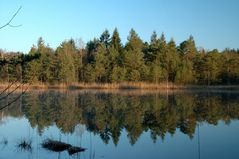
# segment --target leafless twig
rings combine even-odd
[[[19,12],[21,10],[22,6],[19,7],[19,8],[11,18],[7,23],[2,26],[0,26],[0,30],[1,29],[8,26],[11,27],[19,27],[22,25],[12,25],[11,23],[16,16]]]
[[[14,99],[9,103],[1,107],[0,106],[0,111],[5,108],[9,106],[15,102],[19,99],[20,99],[20,97],[24,95],[30,86],[30,85],[29,83],[28,87],[25,88],[21,94]]]

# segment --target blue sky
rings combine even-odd
[[[14,25],[22,24],[22,26],[17,28],[12,28],[8,27],[0,30],[0,48],[10,51],[19,51],[28,52],[31,46],[36,43],[39,37],[43,37],[45,43],[54,48],[58,46],[63,41],[70,38],[77,39],[81,38],[85,43],[95,37],[99,37],[102,32],[107,28],[111,32],[117,26],[123,43],[126,42],[130,28],[134,28],[141,38],[148,42],[154,29],[158,34],[165,33],[167,40],[173,37],[177,44],[185,40],[192,34],[198,47],[203,47],[207,49],[217,48],[221,50],[227,47],[232,48],[239,48],[239,0],[42,0],[38,1],[28,0],[0,0],[0,26],[9,20],[14,12],[22,5],[22,9],[12,23]]]

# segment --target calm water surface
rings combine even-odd
[[[41,92],[33,91],[26,94],[18,101],[0,112],[0,159],[67,159],[72,159],[76,158],[87,159],[131,159],[135,158],[140,159],[157,159],[161,158],[166,159],[200,159],[239,159],[239,93],[235,92],[168,92],[170,93],[151,92],[147,93],[134,91],[111,92],[83,91],[68,91],[64,92],[54,91],[49,91]],[[67,151],[56,152],[42,148],[42,143],[47,139],[58,140],[76,146],[87,148],[87,150],[70,156]],[[7,99],[0,100],[0,106],[4,105],[19,94],[15,94]],[[31,148],[25,148],[18,145],[24,141],[30,141]]]

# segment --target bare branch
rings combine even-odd
[[[12,25],[10,24],[7,26],[12,27],[19,27],[23,25],[19,24],[21,25]]]
[[[11,95],[13,93],[19,88],[20,88],[20,87],[25,85],[25,83],[17,85],[12,91],[11,91],[4,96],[0,98],[0,100],[4,99]]]
[[[11,82],[2,92],[1,90],[0,96],[4,93],[9,89],[10,89],[11,86],[19,81],[20,77],[18,77],[15,81]]]
[[[20,99],[21,96],[24,95],[30,86],[30,83],[29,86],[25,88],[25,90],[18,96],[9,103],[1,107],[0,106],[0,111],[5,108],[9,106],[15,102],[19,99]]]
[[[19,7],[19,8],[11,18],[5,25],[1,26],[0,25],[0,29],[1,29],[8,26],[11,27],[19,27],[22,25],[12,25],[11,23],[16,16],[19,12],[21,10],[22,6]]]

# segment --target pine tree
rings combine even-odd
[[[219,79],[218,77],[220,73],[219,71],[220,65],[220,55],[217,50],[214,50],[210,52],[205,56],[203,65],[204,69],[203,71],[205,79],[204,81],[205,81],[207,85],[214,84],[215,84],[219,83]]]
[[[115,83],[116,81],[116,83],[123,82],[125,79],[126,69],[125,69],[122,67],[115,65],[113,68],[111,75],[110,73],[110,78],[111,82]]]
[[[167,45],[167,54],[165,58],[168,60],[166,60],[167,62],[167,71],[168,75],[167,75],[170,82],[175,82],[175,80],[178,69],[180,61],[180,58],[176,48],[176,45],[173,39],[171,39]]]
[[[98,46],[96,54],[95,69],[95,74],[96,82],[106,82],[108,81],[107,72],[107,71],[109,67],[109,62],[107,54],[107,49],[105,45],[103,44],[105,43],[102,43]]]
[[[104,44],[107,49],[109,48],[110,44],[110,35],[108,30],[106,29],[102,34],[100,37],[100,42]]]
[[[119,54],[121,53],[123,48],[121,42],[121,38],[120,40],[119,34],[117,28],[115,28],[113,32],[112,37],[110,42],[110,46],[114,48]]]
[[[139,81],[143,73],[141,69],[144,67],[144,62],[142,49],[143,47],[143,43],[142,41],[137,34],[132,28],[131,30],[128,38],[128,42],[126,43],[125,50],[124,55],[125,53],[124,66],[125,66],[127,71],[126,76],[127,76],[126,78],[130,81]]]
[[[83,77],[84,82],[93,83],[91,82],[96,82],[95,71],[93,64],[87,64],[84,66]]]
[[[156,59],[156,63],[159,64],[162,70],[161,71],[162,76],[164,81],[166,81],[168,85],[169,79],[169,63],[170,57],[168,53],[167,47],[167,43],[165,38],[164,33],[162,33],[160,38],[158,40],[158,45],[155,46],[157,46]],[[158,65],[157,67],[159,68]]]
[[[56,55],[58,60],[57,61],[59,62],[57,62],[58,76],[59,82],[68,84],[74,82],[78,81],[77,80],[75,76],[76,68],[75,70],[74,61],[74,56],[76,53],[76,48],[74,42],[73,44],[71,40],[70,41],[66,41],[62,43],[60,47],[58,47],[56,51]]]
[[[188,84],[192,84],[196,82],[196,76],[194,68],[194,59],[196,56],[197,51],[194,40],[192,36],[190,36],[188,40],[185,41],[180,44],[179,51],[181,54],[181,61],[182,61],[179,67],[179,69],[176,76],[177,82],[178,83]]]
[[[40,72],[40,64],[39,59],[32,61],[28,63],[24,66],[24,81],[27,82],[31,82],[31,81],[35,83],[39,82],[38,81],[38,79]],[[33,46],[32,46],[28,54],[30,55],[28,56],[34,56],[38,54],[37,49],[37,47]]]
[[[124,58],[123,53],[123,49],[117,28],[114,29],[110,44],[109,52],[109,56],[108,58],[109,62],[109,66],[108,73],[109,81],[114,82],[121,82],[124,80],[125,76],[125,70],[123,66],[123,60]]]
[[[159,47],[159,41],[157,37],[157,33],[154,31],[151,36],[151,39],[149,44],[149,46],[146,42],[144,46],[145,46],[144,53],[144,57],[146,64],[149,64],[150,65],[156,58]]]
[[[238,84],[239,82],[239,58],[238,49],[237,51],[233,50],[226,49],[221,53],[223,53],[220,60],[222,62],[222,66],[220,70],[221,71],[220,76],[222,83],[227,84]]]
[[[95,61],[95,54],[96,56],[97,47],[99,46],[100,42],[98,39],[94,38],[94,39],[90,41],[86,44],[86,48],[87,52],[86,57],[85,59],[86,63],[94,63]]]

